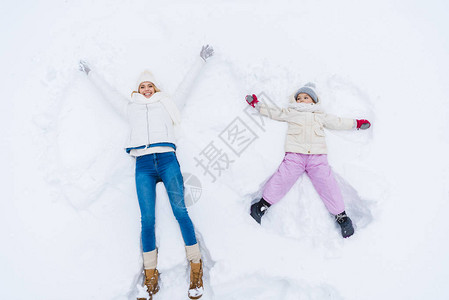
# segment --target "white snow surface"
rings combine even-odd
[[[212,44],[215,51],[192,89],[183,114],[177,153],[183,172],[196,175],[202,186],[201,198],[188,208],[200,241],[205,267],[205,300],[320,299],[374,300],[381,299],[449,299],[449,250],[447,212],[449,208],[448,122],[449,29],[447,1],[286,1],[203,1],[123,1],[113,0],[19,1],[1,1],[1,106],[0,299],[17,300],[89,299],[114,300],[136,299],[141,281],[140,215],[134,183],[134,160],[122,150],[127,133],[126,123],[113,110],[107,100],[77,68],[78,60],[84,59],[125,97],[133,90],[138,75],[144,68],[152,71],[169,94],[174,92],[204,44]],[[299,180],[281,202],[270,209],[259,227],[248,215],[249,206],[282,159],[286,125],[267,119],[262,130],[246,114],[245,94],[263,93],[279,106],[287,106],[290,93],[309,80],[316,83],[325,110],[345,117],[369,119],[373,125],[368,131],[328,132],[329,160],[341,186],[349,214],[357,226],[355,235],[344,240],[306,176]],[[188,271],[182,238],[162,185],[157,186],[157,236],[161,289],[154,299],[187,299]],[[227,151],[234,162],[213,182],[194,161],[211,141],[227,150],[218,136],[239,116],[259,137],[239,156]]]

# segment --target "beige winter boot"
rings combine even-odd
[[[159,273],[157,269],[146,269],[144,270],[145,274],[145,284],[147,288],[147,292],[149,293],[150,300],[152,299],[152,295],[156,294],[159,290]]]
[[[202,296],[204,291],[203,284],[202,275],[203,277],[203,270],[202,261],[201,259],[199,263],[195,263],[191,261],[190,262],[190,269],[191,267],[190,276],[190,285],[188,293],[189,298],[192,299],[198,299]]]

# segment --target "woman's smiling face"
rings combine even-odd
[[[155,89],[153,83],[149,82],[142,82],[139,86],[139,90],[138,92],[143,95],[144,95],[145,98],[149,98],[155,93]]]

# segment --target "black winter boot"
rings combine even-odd
[[[266,201],[262,198],[257,202],[252,205],[251,204],[251,209],[250,213],[253,218],[260,224],[261,224],[261,219],[263,215],[264,215],[266,211],[271,205],[271,204]]]
[[[335,218],[338,224],[340,225],[341,229],[342,236],[345,238],[352,236],[354,234],[354,230],[352,222],[350,218],[346,215],[345,211],[344,211],[341,213],[336,215]]]

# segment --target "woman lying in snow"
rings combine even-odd
[[[126,147],[126,151],[136,158],[136,166],[135,177],[137,193],[141,214],[142,238],[145,281],[150,298],[159,291],[159,273],[157,269],[157,253],[155,233],[155,216],[156,186],[157,182],[163,182],[166,189],[173,212],[179,224],[185,244],[186,255],[190,265],[190,284],[188,295],[191,299],[199,299],[203,293],[203,283],[202,279],[203,271],[200,249],[196,239],[194,227],[185,206],[183,179],[175,152],[176,148],[175,143],[174,126],[180,122],[180,110],[184,106],[188,91],[196,77],[208,58],[213,55],[213,48],[208,45],[203,47],[200,53],[200,57],[190,71],[172,99],[158,88],[158,83],[150,72],[144,71],[140,76],[137,82],[136,89],[131,95],[130,99],[120,96],[94,72],[85,61],[80,61],[80,70],[85,72],[94,84],[104,92],[108,98],[121,110],[122,103],[127,104],[127,116],[131,130],[129,141]]]
[[[342,130],[348,130],[353,128],[362,129],[368,129],[371,125],[369,121],[342,118],[322,112],[314,83],[308,83],[297,91],[292,98],[288,109],[281,109],[270,107],[263,103],[260,103],[254,94],[246,96],[246,101],[263,115],[275,120],[287,122],[288,126],[285,148],[285,156],[277,171],[272,176],[264,186],[262,199],[251,206],[251,216],[259,223],[268,208],[282,199],[301,175],[306,172],[329,212],[334,215],[337,222],[341,228],[342,237],[347,238],[353,234],[354,230],[351,219],[346,214],[341,192],[328,163],[325,136],[323,128]]]

